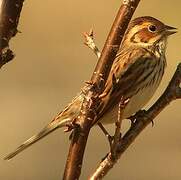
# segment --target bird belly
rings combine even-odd
[[[125,119],[129,117],[134,114],[145,106],[151,98],[155,92],[158,86],[158,83],[156,83],[152,86],[148,86],[137,92],[139,93],[136,94],[132,97],[127,105],[124,110],[123,110],[121,119]],[[114,123],[116,119],[118,116],[118,107],[119,105],[117,104],[106,113],[103,116],[100,120],[101,123],[105,124]]]

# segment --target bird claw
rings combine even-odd
[[[66,128],[64,130],[65,134],[67,132],[69,132],[74,128],[72,126],[68,125],[66,125]]]
[[[136,120],[135,116],[131,116],[128,118],[131,122],[131,129],[133,127],[136,121]]]
[[[147,116],[147,111],[145,110],[139,110],[136,114],[130,117],[129,118],[130,122],[131,120],[131,127],[133,127],[137,120],[138,122],[140,118],[141,119],[143,117],[147,117],[148,120],[149,118],[148,114]],[[152,119],[150,120],[152,124],[152,128],[154,126],[154,122]]]
[[[76,119],[73,120],[73,121],[67,124],[66,125],[66,129],[64,129],[64,132],[69,132],[76,128],[80,126],[76,121]]]

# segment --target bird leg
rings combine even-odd
[[[111,156],[113,160],[114,158],[115,160],[116,156],[117,153],[116,153],[118,146],[119,145],[121,144],[122,136],[121,131],[122,119],[122,115],[125,108],[129,102],[129,99],[124,99],[124,97],[122,97],[119,103],[118,113],[118,117],[115,123],[115,133],[113,138],[113,142],[111,148]]]
[[[108,140],[110,147],[112,146],[113,139],[113,135],[112,137],[100,122],[98,122],[98,125]]]

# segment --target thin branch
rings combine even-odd
[[[99,96],[102,92],[104,90],[104,86],[110,71],[113,62],[121,42],[130,20],[136,8],[140,1],[141,0],[124,0],[119,10],[107,39],[100,57],[93,74],[91,78],[92,85],[88,86],[90,88],[86,94],[86,97],[84,101],[82,106],[80,115],[78,120],[80,125],[80,128],[74,130],[74,134],[72,139],[66,164],[63,179],[66,180],[74,180],[79,178],[81,171],[84,152],[86,145],[90,129],[92,126],[93,122],[96,117],[95,110],[99,104],[101,100],[100,100]]]
[[[181,63],[180,63],[177,68],[168,86],[162,95],[157,101],[149,110],[145,111],[139,111],[136,115],[131,118],[135,119],[134,123],[124,136],[121,141],[118,148],[115,157],[117,158],[113,159],[111,157],[111,153],[108,153],[108,154],[105,159],[101,162],[91,177],[90,180],[102,179],[116,163],[117,161],[131,144],[133,143],[136,138],[145,128],[145,127],[149,125],[153,120],[168,104],[174,100],[179,99],[181,99]]]
[[[18,31],[17,28],[21,11],[23,4],[24,0],[1,0],[0,7],[0,68],[5,64],[10,61],[14,58],[14,54],[9,48],[9,43],[10,39],[16,35]]]
[[[127,104],[128,102],[127,100],[127,102],[122,99],[121,100],[119,104],[118,113],[118,117],[115,123],[115,131],[114,136],[111,136],[108,132],[100,122],[98,122],[98,125],[103,132],[106,137],[107,137],[110,147],[111,155],[114,160],[116,153],[118,144],[120,143],[121,137],[121,125],[122,121],[121,118],[123,110]],[[88,47],[96,54],[97,58],[99,58],[101,54],[101,53],[96,45],[94,41],[94,36],[92,28],[89,32],[90,33],[84,33],[85,40],[84,44]],[[105,96],[105,94],[101,94],[99,97]]]
[[[96,45],[94,41],[94,36],[93,29],[91,29],[88,34],[86,31],[84,34],[83,34],[85,38],[85,40],[84,44],[90,48],[95,54],[97,57],[98,58],[100,58],[101,54],[101,53]]]

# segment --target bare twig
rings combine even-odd
[[[94,41],[94,36],[93,29],[91,29],[88,34],[86,31],[84,34],[83,34],[85,38],[85,40],[84,44],[90,48],[95,54],[97,57],[98,58],[100,58],[101,54],[101,53],[96,45]]]
[[[133,142],[136,138],[143,130],[147,125],[151,123],[156,116],[171,102],[176,99],[181,99],[181,63],[180,63],[177,68],[177,69],[170,82],[168,86],[162,95],[152,107],[147,111],[140,111],[133,117],[136,121],[134,123],[124,136],[121,141],[117,149],[117,151],[115,157],[117,158],[113,159],[111,157],[111,153],[109,153],[105,159],[101,162],[93,174],[90,179],[93,180],[102,179],[116,163],[117,161],[122,155],[126,150]]]
[[[65,168],[64,175],[63,179],[70,180],[80,179],[79,178],[81,171],[84,152],[86,145],[87,140],[89,133],[91,127],[96,115],[94,109],[97,107],[101,100],[98,97],[102,92],[104,90],[104,86],[110,71],[112,64],[121,42],[130,20],[140,0],[124,0],[119,10],[107,39],[100,57],[91,79],[92,85],[90,85],[90,89],[86,95],[79,118],[80,126],[79,130],[74,130],[74,134],[71,143],[67,160]]]

